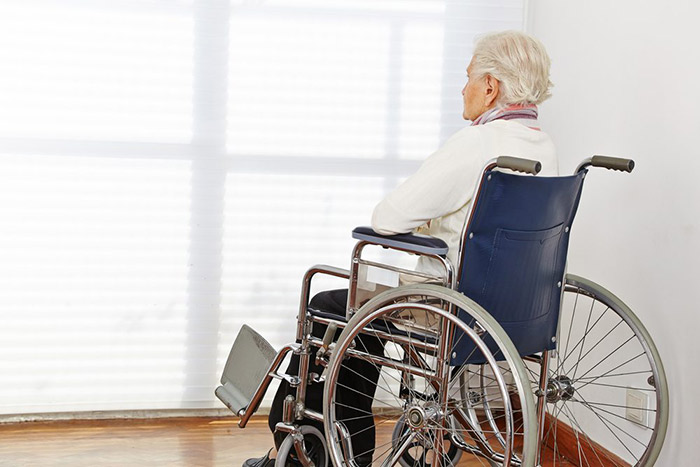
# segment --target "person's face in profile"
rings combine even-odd
[[[463,102],[463,119],[473,121],[482,113],[483,93],[483,77],[473,76],[472,72],[473,66],[472,61],[467,68],[467,82],[462,90]]]
[[[472,72],[473,68],[473,58],[467,69],[467,82],[462,91],[463,99],[463,119],[473,121],[487,110],[494,106],[499,92],[499,88],[497,80],[488,75],[480,76],[474,76]]]

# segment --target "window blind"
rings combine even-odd
[[[247,321],[277,348],[292,339],[303,271],[316,262],[348,267],[352,227],[368,223],[373,205],[461,125],[461,91],[474,35],[493,29],[521,28],[522,1],[501,0],[496,2],[416,0],[145,1],[7,0],[0,7],[0,415],[105,410],[189,409],[222,407],[212,394],[228,351],[241,325]],[[327,280],[318,285],[338,288],[344,284]]]

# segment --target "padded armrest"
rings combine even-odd
[[[365,241],[382,246],[392,248],[396,248],[422,254],[429,254],[443,256],[447,255],[448,247],[446,243],[441,239],[425,235],[417,234],[411,234],[381,235],[375,232],[371,227],[362,226],[354,229],[351,236],[355,239]]]

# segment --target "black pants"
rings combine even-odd
[[[338,420],[346,420],[345,424],[351,435],[353,450],[357,462],[363,464],[366,458],[370,461],[375,445],[375,430],[371,407],[379,376],[380,368],[372,363],[356,359],[350,359],[344,363],[339,375],[336,393],[336,415]],[[310,301],[310,307],[343,317],[346,311],[347,289],[320,292]],[[269,425],[274,434],[275,424],[282,420],[284,398],[289,394],[296,396],[296,389],[289,386],[286,381],[282,381],[274,398],[269,417]],[[306,406],[314,411],[323,412],[323,384],[315,383],[307,387]],[[374,353],[383,354],[383,344],[379,339],[369,336],[362,336],[357,339],[358,349]],[[299,359],[298,355],[293,355],[286,374],[298,375]],[[322,338],[326,329],[326,325],[314,324],[311,335]],[[305,419],[299,423],[313,425],[323,433],[323,423]],[[322,373],[323,367],[314,364],[312,356],[308,372]],[[278,448],[287,433],[275,433],[275,444]]]

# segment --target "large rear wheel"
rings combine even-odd
[[[364,305],[350,321],[338,340],[328,366],[324,397],[324,419],[330,457],[336,465],[395,465],[412,461],[411,465],[430,466],[448,466],[457,461],[454,448],[481,457],[484,464],[535,466],[536,452],[536,424],[534,400],[526,370],[512,343],[498,323],[477,304],[458,292],[434,285],[411,285],[384,292]],[[464,399],[461,386],[467,361],[480,361],[494,382],[488,393],[481,394],[498,414],[499,431],[504,443],[494,440],[493,428],[473,417],[473,399]],[[379,374],[374,394],[358,393],[345,383],[349,378],[368,378],[365,374],[353,373],[352,359],[370,361]],[[375,425],[401,425],[393,439],[375,438]],[[383,350],[370,352],[362,345],[364,335],[384,342]],[[361,413],[354,409],[358,398],[372,397],[371,410]],[[359,431],[352,428],[359,419],[373,420],[371,427]],[[523,436],[515,443],[515,423],[524,425]],[[464,355],[464,348],[471,349]],[[519,413],[514,415],[515,405]]]
[[[574,275],[567,275],[562,303],[557,351],[551,353],[547,368],[546,386],[542,392],[546,409],[542,434],[542,447],[551,452],[543,461],[542,466],[576,465],[581,466],[652,466],[657,458],[662,446],[668,423],[668,387],[660,356],[647,330],[627,305],[606,289],[590,281]],[[539,380],[541,362],[526,363],[531,371],[533,383]]]

